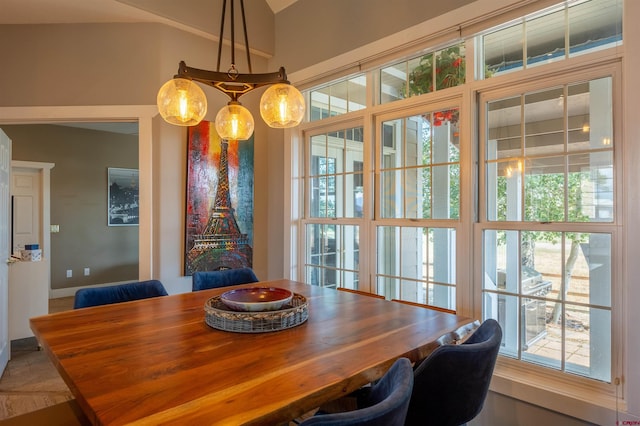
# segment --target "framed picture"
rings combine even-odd
[[[194,272],[236,268],[252,266],[253,210],[254,158],[253,139],[245,141],[228,141],[220,139],[212,122],[202,121],[199,125],[188,128],[185,239],[185,275],[190,275]]]
[[[137,226],[139,223],[139,173],[137,169],[115,168],[108,168],[108,209],[108,226]]]

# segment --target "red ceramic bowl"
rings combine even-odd
[[[253,312],[278,310],[284,305],[291,302],[293,295],[291,291],[282,288],[264,287],[251,287],[232,290],[226,292],[221,295],[220,300],[229,308],[236,311],[246,311]]]

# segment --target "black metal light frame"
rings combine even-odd
[[[211,71],[190,67],[182,60],[179,64],[178,73],[173,78],[183,78],[195,81],[213,87],[229,96],[232,101],[237,101],[240,96],[262,86],[280,83],[289,84],[284,67],[280,67],[279,71],[271,73],[253,74],[252,71],[245,15],[244,0],[240,0],[244,37],[249,73],[239,73],[236,68],[235,63],[235,15],[234,0],[230,0],[231,40],[231,68],[226,72],[220,72],[220,65],[226,13],[227,0],[223,0],[218,49],[217,71]]]

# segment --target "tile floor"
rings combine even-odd
[[[11,358],[0,380],[0,420],[36,410],[72,399],[72,395],[68,388],[49,360],[45,352],[39,350],[35,337],[11,341]],[[73,302],[73,297],[62,298],[50,300],[49,309],[50,313],[71,309]]]

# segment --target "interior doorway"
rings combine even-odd
[[[138,228],[139,238],[139,279],[144,280],[153,278],[152,243],[152,193],[152,156],[153,120],[158,114],[156,105],[116,105],[112,106],[79,106],[57,107],[0,107],[0,125],[5,124],[47,124],[81,122],[138,122],[139,182],[139,189],[140,203],[139,207],[140,223]]]

